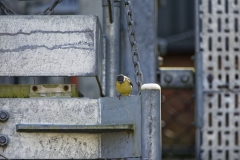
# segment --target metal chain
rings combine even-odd
[[[140,59],[139,54],[137,49],[137,45],[135,32],[133,19],[132,12],[132,8],[130,0],[125,0],[125,10],[126,18],[128,26],[128,30],[129,38],[132,54],[132,61],[134,66],[135,74],[135,78],[136,84],[138,85],[138,89],[139,95],[141,92],[141,87],[143,83],[143,73],[141,72],[140,61],[139,63]]]
[[[53,13],[54,12],[54,8],[60,3],[64,0],[55,0],[50,7],[48,7],[41,13],[38,15],[49,15]],[[0,8],[8,15],[16,15],[16,13],[9,9],[2,1],[3,0],[0,0]]]
[[[11,15],[15,15],[17,14],[8,8],[7,7],[2,1],[3,0],[0,0],[0,8],[6,13],[4,14]]]
[[[49,15],[53,13],[54,12],[54,8],[60,3],[64,0],[55,0],[51,6],[46,8],[42,13],[39,14],[42,15]]]

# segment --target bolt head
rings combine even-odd
[[[165,82],[170,83],[172,80],[172,76],[167,74],[167,76],[166,74],[164,78]]]
[[[6,121],[9,117],[9,116],[8,112],[2,110],[0,113],[0,121],[2,122]]]
[[[181,77],[181,81],[184,83],[187,83],[189,80],[189,75],[184,75]]]
[[[8,144],[8,140],[9,141],[7,136],[2,134],[0,134],[0,146],[3,146]]]

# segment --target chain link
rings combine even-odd
[[[8,8],[7,7],[2,1],[3,0],[0,0],[0,8],[6,13],[4,14],[11,15],[15,15],[17,14]]]
[[[60,3],[64,0],[55,0],[50,7],[48,7],[41,13],[38,15],[49,15],[53,13],[54,12],[54,8]],[[16,15],[16,13],[9,9],[2,1],[3,0],[0,0],[0,8],[8,15]]]
[[[139,62],[140,60],[139,53],[138,53],[136,40],[134,24],[133,19],[132,12],[132,8],[130,0],[125,0],[125,10],[126,18],[128,26],[128,30],[129,38],[132,54],[132,59],[134,67],[135,73],[135,78],[136,84],[138,85],[138,89],[139,95],[141,92],[141,87],[143,83],[143,75],[141,71],[140,62]]]
[[[53,13],[54,12],[54,8],[60,3],[64,0],[55,0],[50,7],[48,7],[41,13],[39,14],[42,15],[49,15]]]

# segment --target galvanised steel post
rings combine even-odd
[[[160,126],[161,118],[160,108],[161,106],[160,100],[161,94],[161,89],[159,85],[157,84],[143,84],[141,88],[141,108],[142,106],[141,115],[142,134],[141,137],[141,144],[142,160],[161,160],[161,124]]]
[[[102,0],[103,6],[103,31],[105,35],[106,39],[106,54],[107,52],[106,59],[106,95],[104,96],[112,97],[117,96],[117,92],[115,90],[115,83],[117,75],[120,74],[120,24],[120,1],[115,0],[114,5],[114,19],[113,23],[110,23],[110,15],[108,5],[108,1],[106,0]]]
[[[201,144],[200,140],[201,134],[201,129],[203,126],[203,79],[202,62],[203,64],[202,58],[202,54],[199,50],[200,46],[199,48],[200,43],[199,36],[199,0],[195,0],[195,59],[194,57],[195,63],[195,112],[196,138],[196,159],[198,160],[202,159],[200,157],[200,150]]]

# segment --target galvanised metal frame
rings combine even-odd
[[[1,140],[0,144],[3,149],[0,152],[0,156],[7,158],[78,158],[89,159],[104,158],[151,159],[157,160],[161,159],[160,97],[161,97],[160,87],[156,84],[144,84],[141,89],[142,91],[141,95],[126,97],[121,97],[121,101],[116,97],[109,97],[96,99],[86,98],[41,98],[19,99],[15,98],[11,99],[4,98],[0,99],[1,115],[3,117],[0,121]],[[41,75],[48,76],[97,76],[101,81],[101,66],[105,63],[100,63],[103,56],[99,54],[102,44],[101,35],[85,33],[90,32],[97,33],[96,29],[88,29],[96,26],[95,16],[43,16],[25,16],[13,17],[7,16],[14,20],[11,26],[6,26],[0,29],[7,29],[3,33],[1,40],[1,56],[5,60],[0,62],[5,68],[0,72],[2,76],[37,76]],[[85,41],[92,41],[85,43],[75,43],[69,44],[67,39],[69,35],[75,40],[79,37]],[[81,30],[84,36],[71,35],[78,31],[72,31],[72,27],[87,27]],[[72,57],[64,57],[61,53],[65,48],[71,56],[77,49],[81,52]],[[42,41],[37,41],[38,45],[33,44],[34,38],[30,35],[36,33],[41,35],[37,39],[41,38]],[[28,25],[22,27],[30,32],[23,31],[19,26],[13,27],[17,22],[22,23],[27,23]],[[86,53],[80,50],[85,50],[88,46],[93,53],[86,56],[81,55]],[[35,65],[40,66],[51,60],[54,62],[42,68],[33,68]],[[63,22],[61,18],[68,21],[79,23],[68,26]],[[57,39],[63,43],[58,51],[57,42],[51,41]],[[27,22],[32,20],[36,22],[31,28]],[[22,49],[28,51],[29,53],[21,55]],[[9,118],[4,118],[5,112],[9,113]],[[36,60],[36,64],[30,61],[31,57]],[[44,54],[35,53],[33,50],[38,50]],[[6,40],[7,36],[13,36],[11,40]],[[19,71],[20,66],[26,72]],[[49,36],[48,32],[57,33]],[[88,63],[88,66],[83,66],[82,63]],[[15,65],[9,67],[8,62]],[[76,60],[80,65],[75,66]],[[66,33],[67,36],[58,37]],[[10,24],[1,22],[1,25]],[[19,63],[15,63],[16,57]],[[0,20],[9,21],[4,18]],[[33,65],[32,69],[28,63]],[[56,49],[56,53],[51,51]],[[62,65],[58,69],[58,64]],[[47,23],[53,23],[51,26]],[[40,28],[45,31],[39,31]],[[89,55],[91,59],[88,62]]]
[[[1,97],[0,102],[1,110],[9,114],[8,119],[0,119],[0,137],[4,136],[8,137],[8,141],[7,145],[0,140],[0,144],[3,149],[0,150],[0,155],[11,159],[20,158],[48,159],[53,158],[63,159],[67,158],[82,159],[113,158],[129,158],[133,157],[146,160],[150,159],[157,160],[161,159],[161,154],[160,101],[161,94],[160,87],[156,84],[144,84],[142,87],[142,96],[122,97],[120,101],[117,97],[109,97],[96,99],[84,98],[14,98],[10,99]]]
[[[195,50],[196,48],[195,55],[195,82],[195,112],[196,138],[196,158],[197,160],[201,160],[200,156],[201,152],[200,148],[201,146],[201,131],[203,124],[203,101],[202,103],[203,90],[202,79],[203,81],[202,75],[203,77],[202,70],[202,64],[203,66],[202,57],[202,53],[200,53],[199,48],[200,43],[199,36],[200,32],[199,34],[199,0],[195,0],[195,14],[196,12],[195,19]]]
[[[77,76],[91,76],[96,77],[100,85],[100,91],[102,91],[101,86],[105,85],[105,80],[102,73],[104,68],[102,63],[103,55],[102,29],[97,16],[91,15],[87,16],[79,15],[56,15],[52,16],[1,16],[0,21],[1,26],[0,29],[0,56],[1,56],[0,76]]]
[[[97,16],[89,15],[91,16],[75,15],[54,15],[50,16],[1,16],[0,21],[1,26],[0,29],[0,57],[1,55],[0,64],[1,62],[0,71],[0,76],[101,76],[97,74],[101,72],[101,57],[102,53],[101,49],[98,45],[102,35],[100,25]]]
[[[240,25],[240,0],[196,0],[196,54],[195,58],[196,76],[196,114],[197,136],[197,159],[223,159],[221,160],[229,159],[231,160],[240,159],[240,109],[239,105],[240,97],[239,90],[240,86],[239,75],[239,54],[240,50],[239,43],[240,37],[239,33]]]

